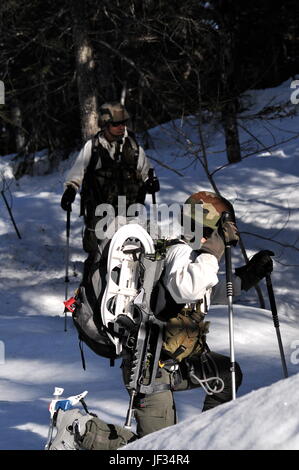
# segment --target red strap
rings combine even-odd
[[[72,297],[71,298],[65,301],[64,302],[65,308],[68,310],[73,313],[75,309],[76,305],[76,298]]]

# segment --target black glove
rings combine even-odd
[[[153,194],[159,191],[160,190],[160,186],[158,178],[154,176],[154,171],[151,167],[148,172],[148,178],[144,184],[146,194]]]
[[[217,230],[214,230],[209,238],[204,242],[200,248],[200,251],[204,253],[208,253],[213,255],[217,258],[218,262],[219,262],[224,252],[225,248],[224,242]]]
[[[61,206],[63,210],[67,211],[71,211],[71,205],[74,201],[75,200],[76,192],[75,188],[73,186],[69,185],[64,192],[64,193],[61,200]]]
[[[275,256],[273,252],[269,250],[262,250],[254,255],[247,264],[241,267],[235,269],[235,274],[241,278],[241,289],[248,290],[254,286],[262,279],[268,274],[272,273],[273,267],[273,262],[271,256]]]

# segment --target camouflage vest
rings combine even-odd
[[[93,137],[91,158],[84,177],[81,194],[85,215],[94,217],[95,208],[102,203],[107,203],[112,205],[115,209],[117,216],[117,210],[118,196],[126,196],[126,202],[127,208],[130,204],[137,203],[144,204],[145,196],[144,185],[140,171],[137,170],[139,151],[138,145],[131,132],[126,139],[121,149],[119,144],[117,144],[114,159],[112,159],[107,149],[102,146],[98,139],[98,134]],[[101,163],[100,168],[96,168],[100,159]]]

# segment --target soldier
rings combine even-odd
[[[210,192],[202,191],[191,196],[186,202],[192,207],[196,204],[201,204],[203,209],[203,234],[199,250],[191,249],[187,233],[183,240],[177,240],[167,248],[163,272],[161,278],[153,292],[153,311],[156,317],[167,322],[159,369],[155,381],[153,393],[147,395],[138,393],[135,398],[134,409],[137,425],[136,434],[119,426],[105,423],[98,418],[86,417],[82,418],[82,427],[75,444],[73,437],[72,445],[87,449],[116,449],[136,439],[176,423],[174,392],[186,390],[197,387],[203,387],[206,393],[202,412],[232,400],[232,386],[230,365],[230,358],[210,350],[206,342],[209,323],[204,320],[211,302],[220,303],[223,292],[217,276],[220,261],[224,252],[223,232],[227,241],[232,244],[236,244],[239,238],[232,206],[228,201]],[[241,289],[247,290],[255,285],[268,273],[272,271],[272,252],[264,250],[255,255],[246,265],[235,270],[234,287],[235,294],[240,293]],[[61,434],[71,442],[71,435],[65,431],[74,418],[70,415],[62,416],[61,432],[53,444],[53,448],[61,448]],[[123,362],[124,383],[128,384],[134,356],[129,353]],[[242,379],[241,367],[236,362],[235,367],[236,389],[240,386]],[[230,219],[219,226],[221,215],[224,211],[230,213]],[[145,385],[148,375],[146,369],[143,379]],[[225,294],[222,303],[226,303]],[[191,218],[195,214],[191,210]]]
[[[100,218],[95,215],[96,207],[103,203],[112,205],[115,211],[115,217],[118,213],[118,196],[126,196],[126,208],[133,203],[144,203],[146,194],[152,194],[159,191],[159,183],[157,178],[149,177],[150,165],[142,147],[138,145],[134,135],[127,127],[130,117],[124,106],[116,102],[102,104],[99,111],[100,116],[99,121],[100,130],[92,139],[88,140],[80,152],[73,166],[68,173],[65,183],[66,188],[61,200],[61,208],[66,211],[71,210],[71,206],[79,189],[81,188],[81,215],[84,215],[85,227],[83,239],[83,248],[89,254],[84,266],[83,282],[87,280],[90,270],[98,251],[98,240],[95,233],[95,227]]]

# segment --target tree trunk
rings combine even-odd
[[[73,34],[76,58],[76,64],[77,80],[81,119],[81,126],[82,138],[84,142],[98,131],[98,118],[97,101],[96,88],[95,69],[94,50],[88,35],[88,23],[85,8],[85,2],[75,0],[71,2],[71,6],[73,22]]]
[[[236,103],[232,100],[226,104],[222,110],[222,119],[225,136],[226,148],[228,161],[231,163],[235,163],[241,161],[241,154],[238,128],[236,112]]]
[[[17,100],[14,100],[11,107],[11,119],[13,126],[13,131],[15,147],[16,152],[18,153],[22,151],[24,147],[25,143],[25,138],[24,131],[22,125],[22,114],[21,109]]]
[[[220,1],[221,25],[219,33],[221,38],[222,50],[221,77],[222,97],[224,102],[222,110],[222,119],[225,136],[227,155],[229,163],[235,163],[241,161],[241,155],[238,128],[237,119],[237,99],[238,93],[235,84],[235,62],[236,58],[235,53],[236,49],[235,26],[236,23],[235,18],[234,2],[232,0],[226,1]]]
[[[5,86],[3,81],[1,79],[0,81],[0,105],[5,104]]]

